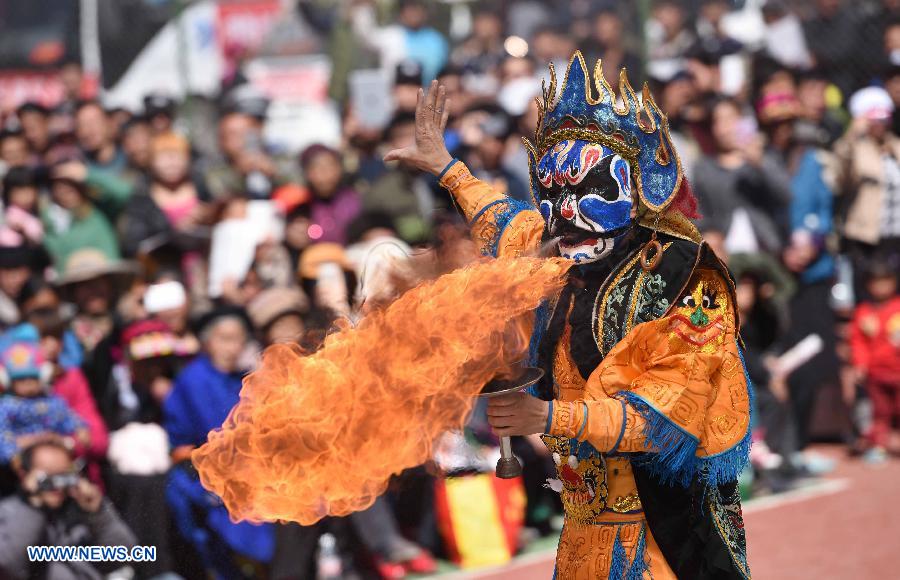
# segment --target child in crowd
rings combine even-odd
[[[3,368],[3,385],[6,391],[0,399],[0,463],[8,464],[19,450],[43,439],[58,439],[70,449],[77,444],[87,447],[90,443],[90,436],[85,424],[66,404],[63,399],[48,393],[48,378],[42,354],[38,345],[30,342],[13,342],[0,355],[0,362]]]
[[[44,233],[42,223],[38,214],[39,191],[37,174],[33,169],[26,167],[14,167],[3,178],[3,222],[0,228],[0,243],[7,246],[18,246],[24,244],[35,245],[41,243]]]
[[[900,416],[900,298],[895,271],[885,262],[875,262],[870,267],[864,284],[870,299],[856,307],[850,329],[850,340],[852,361],[859,379],[864,385],[873,407],[873,420],[868,436],[869,447],[864,456],[865,461],[876,463],[885,461],[891,432]]]
[[[780,492],[790,488],[792,475],[790,461],[783,461],[797,451],[786,376],[778,370],[774,353],[783,334],[778,308],[771,297],[775,292],[775,286],[763,265],[745,264],[734,269],[736,281],[736,302],[740,313],[741,334],[744,345],[743,355],[748,374],[755,387],[755,420],[750,460],[754,470],[754,489],[758,491]]]
[[[64,337],[66,332],[65,321],[59,314],[48,311],[32,317],[33,321],[20,324],[6,332],[0,339],[4,344],[23,343],[35,345],[39,348],[43,362],[41,368],[42,376],[47,382],[48,392],[62,400],[69,409],[84,423],[89,435],[90,446],[86,447],[77,442],[70,451],[86,462],[86,475],[92,482],[101,485],[100,465],[106,456],[108,445],[108,432],[98,410],[86,378],[78,366],[69,366],[63,362]]]

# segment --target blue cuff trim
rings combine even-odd
[[[575,439],[580,440],[586,428],[588,420],[589,409],[585,402],[581,402],[584,406],[584,416],[582,424],[578,432],[575,437]]]
[[[507,199],[500,199],[489,203],[479,210],[472,219],[469,223],[470,226],[475,223],[491,208],[497,205],[501,204],[506,203]]]
[[[503,200],[507,205],[506,209],[498,211],[496,215],[496,232],[487,249],[486,255],[497,257],[500,242],[502,235],[506,228],[516,215],[523,211],[535,209],[527,203],[511,198],[506,198]]]
[[[612,455],[616,453],[621,442],[624,436],[625,431],[626,427],[626,416],[627,410],[625,401],[621,399],[622,413],[622,425],[617,439],[612,447],[608,453],[608,455]]]
[[[459,162],[459,160],[455,158],[453,158],[444,168],[439,174],[438,177],[439,182],[449,170],[455,163]]]
[[[545,434],[550,434],[552,426],[553,414],[553,410],[554,406],[552,400],[549,401],[548,415],[545,427]]]

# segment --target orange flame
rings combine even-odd
[[[208,442],[191,455],[204,487],[221,497],[234,521],[294,521],[307,526],[327,515],[342,516],[368,507],[386,488],[390,476],[430,459],[434,440],[445,431],[462,428],[478,391],[495,376],[508,373],[526,354],[532,309],[562,287],[570,262],[559,259],[505,258],[478,262],[412,289],[384,310],[374,311],[353,328],[345,328],[327,337],[322,349],[305,357],[295,346],[275,345],[265,352],[260,368],[245,379],[240,398],[221,428],[210,433]]]

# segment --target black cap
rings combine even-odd
[[[27,267],[36,273],[47,266],[49,262],[46,252],[41,248],[37,248],[25,245],[18,246],[0,246],[0,269],[10,269],[23,267]]]
[[[241,85],[228,93],[222,101],[221,106],[222,115],[226,115],[236,113],[251,116],[261,121],[265,120],[270,101],[264,94],[254,87],[250,85]]]
[[[695,81],[693,74],[687,69],[679,69],[676,73],[669,78],[664,84],[668,86],[668,84],[680,81]]]
[[[408,85],[422,86],[423,80],[423,68],[419,62],[408,59],[399,63],[396,68],[395,82],[395,86]]]
[[[865,266],[864,271],[865,279],[867,280],[896,277],[897,276],[896,259],[882,255],[876,255],[868,260]]]
[[[19,116],[24,113],[35,112],[40,114],[43,116],[48,116],[50,113],[50,109],[42,104],[32,101],[28,101],[19,106],[16,111]]]
[[[144,115],[132,115],[126,120],[121,129],[122,133],[124,133],[135,127],[142,125],[149,125],[149,118]]]
[[[736,51],[734,46],[714,38],[709,38],[696,41],[688,50],[686,56],[688,59],[698,61],[708,66],[718,65],[722,58]]]
[[[885,69],[883,75],[885,81],[892,79],[900,75],[900,64],[896,64],[890,63]]]
[[[149,117],[153,117],[160,114],[174,117],[176,106],[176,101],[170,96],[160,93],[150,93],[143,98],[145,116]]]
[[[206,313],[199,317],[193,326],[197,335],[201,334],[208,328],[220,319],[233,317],[237,319],[241,322],[248,334],[252,333],[253,327],[249,318],[245,310],[237,306],[227,305],[221,305]]]

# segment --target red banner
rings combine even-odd
[[[219,43],[226,57],[254,51],[260,47],[268,34],[281,15],[281,6],[279,0],[241,0],[218,3],[218,20],[217,24]]]
[[[48,107],[54,107],[60,103],[65,95],[64,88],[57,71],[26,71],[6,71],[0,72],[0,111],[9,111],[26,102],[36,102]],[[95,78],[85,76],[82,83],[81,94],[82,98],[91,98],[95,96],[98,88],[98,84]]]

